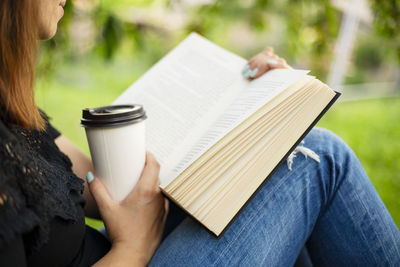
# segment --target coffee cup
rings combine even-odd
[[[136,184],[140,177],[144,166],[146,157],[145,140],[145,123],[146,115],[143,106],[135,104],[133,105],[116,105],[93,108],[86,108],[82,110],[81,126],[85,128],[89,148],[96,175],[100,178],[107,188],[112,198],[118,201],[122,200],[129,194]]]

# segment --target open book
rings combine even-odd
[[[197,34],[192,33],[141,77],[116,100],[114,104],[136,103],[144,105],[148,118],[146,122],[146,149],[153,153],[161,165],[160,178],[163,193],[218,237],[221,233],[260,186],[272,173],[279,163],[284,160],[340,94],[334,91],[312,76],[307,75],[308,71],[283,69],[273,70],[250,82],[241,76],[241,71],[248,61],[214,44]]]

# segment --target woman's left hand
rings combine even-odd
[[[255,56],[250,59],[247,64],[242,71],[243,76],[248,79],[254,79],[259,77],[269,70],[273,69],[282,68],[291,68],[286,62],[286,60],[282,58],[275,54],[273,48],[267,48]]]

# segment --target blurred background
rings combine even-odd
[[[49,41],[41,42],[37,66],[36,97],[38,104],[52,119],[53,124],[64,134],[89,154],[84,131],[79,125],[82,108],[108,105],[148,69],[191,32],[197,32],[219,45],[245,58],[249,58],[269,46],[274,47],[277,54],[284,58],[295,68],[312,69],[311,73],[343,94],[340,100],[317,125],[332,130],[345,140],[358,156],[371,180],[397,224],[400,227],[400,9],[400,0],[88,0],[68,0],[65,9],[65,14],[56,37]],[[88,219],[90,225],[99,227],[101,223]]]

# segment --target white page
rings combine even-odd
[[[155,65],[117,99],[113,104],[139,103],[143,105],[148,117],[146,121],[146,149],[154,154],[161,165],[160,178],[163,185],[168,178],[167,175],[205,132],[242,91],[247,82],[241,75],[241,69],[247,64],[245,60],[213,44],[197,34],[192,34]]]
[[[162,188],[167,185],[196,159],[225,135],[272,98],[305,75],[308,71],[296,70],[274,70],[251,82],[242,77],[241,71],[247,61],[219,47],[197,34],[192,33],[166,56],[156,64],[120,96],[113,104],[137,103],[144,105],[148,118],[146,122],[146,149],[153,153],[161,165],[160,178]]]
[[[310,71],[304,70],[281,69],[277,69],[268,72],[259,78],[247,83],[247,86],[231,104],[226,109],[223,113],[196,143],[172,170],[161,183],[162,187],[166,186],[176,177],[198,158],[243,121],[276,96],[285,89],[306,75]]]

